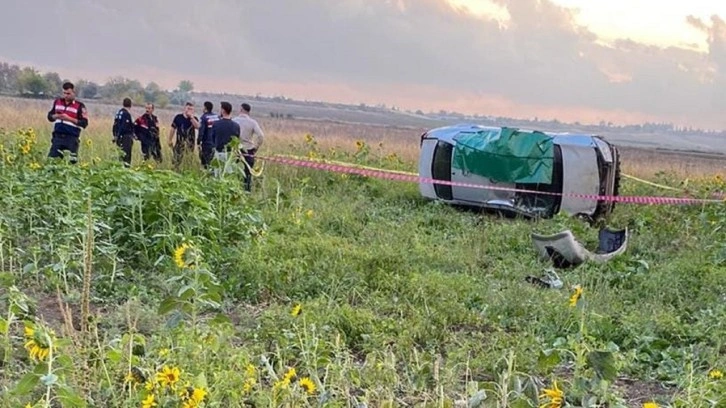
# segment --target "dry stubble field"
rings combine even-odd
[[[404,161],[414,166],[418,158],[419,151],[418,138],[425,128],[413,128],[358,124],[350,124],[325,121],[298,119],[275,119],[264,116],[256,117],[266,133],[267,137],[265,149],[267,153],[290,152],[290,143],[297,143],[309,134],[315,137],[321,150],[338,149],[355,151],[355,141],[361,140],[374,147],[382,143],[387,153],[395,153]],[[618,146],[621,152],[624,172],[640,177],[651,177],[660,173],[664,173],[684,179],[705,176],[726,175],[726,156],[688,152],[664,151]],[[45,115],[50,106],[50,101],[25,100],[14,98],[0,98],[0,128],[9,129],[31,127],[38,129],[41,139],[49,139],[51,124],[45,121]],[[84,136],[101,143],[111,144],[110,131],[113,117],[118,107],[90,103],[91,123]],[[163,128],[162,136],[166,137],[173,116],[179,112],[168,109],[157,109],[156,113]],[[134,160],[138,164],[140,153],[139,142],[134,144]],[[134,106],[133,111],[135,117],[143,113],[143,106]],[[197,115],[201,116],[201,109],[197,107]],[[164,144],[166,156],[170,153]],[[88,154],[86,148],[81,154]]]

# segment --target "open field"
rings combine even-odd
[[[353,148],[351,141],[361,140],[375,147],[383,143],[387,151],[394,152],[403,160],[409,163],[416,163],[419,151],[419,136],[430,127],[390,125],[374,117],[370,124],[345,123],[345,117],[337,116],[332,111],[327,115],[314,115],[310,107],[306,113],[317,118],[309,119],[272,119],[267,114],[271,111],[283,109],[279,106],[270,107],[263,105],[259,112],[255,110],[253,114],[260,122],[267,135],[266,150],[271,151],[289,151],[291,138],[299,142],[307,134],[314,135],[321,150]],[[726,175],[726,155],[716,152],[685,150],[674,150],[671,144],[659,145],[655,142],[652,148],[639,147],[637,143],[624,143],[617,138],[605,137],[622,150],[624,171],[639,176],[647,176],[658,172],[675,173],[682,178],[717,174]],[[51,101],[43,101],[0,97],[0,113],[0,128],[7,127],[6,122],[15,127],[33,127],[48,138],[52,125],[45,120],[45,114],[49,108]],[[88,104],[91,120],[87,133],[102,142],[110,145],[110,132],[113,116],[119,107],[102,104]],[[178,111],[170,109],[157,109],[156,113],[161,123],[163,137],[167,136],[171,120]],[[134,160],[137,164],[141,151],[137,142],[134,148]],[[92,158],[93,149],[81,149],[82,157]],[[133,107],[136,115],[143,113],[143,106]],[[444,125],[433,121],[427,123],[433,127]],[[201,109],[197,106],[197,115],[201,116]],[[236,103],[242,100],[229,97]]]
[[[532,222],[458,210],[421,199],[414,185],[265,164],[251,194],[243,194],[237,174],[219,180],[204,175],[192,157],[179,173],[169,170],[170,151],[165,145],[162,165],[140,163],[138,144],[134,149],[134,168],[125,170],[116,159],[109,134],[114,107],[91,106],[91,125],[83,137],[80,166],[48,163],[48,103],[0,104],[0,288],[0,407],[36,407],[176,407],[467,407],[641,407],[652,400],[662,407],[713,407],[726,405],[726,345],[726,238],[724,205],[686,206],[618,205],[608,224],[632,232],[626,254],[604,265],[588,264],[559,273],[566,287],[545,290],[524,281],[528,275],[540,275],[550,264],[538,260],[529,233],[553,233],[568,228],[590,249],[596,246],[598,231],[567,217]],[[415,171],[420,129],[264,118],[260,120],[269,137],[260,154],[286,153],[320,157],[378,167]],[[724,188],[724,162],[717,156],[667,153],[622,147],[624,172],[678,188],[687,178],[689,194],[705,197]],[[624,179],[622,195],[679,195]],[[175,111],[160,111],[160,120],[168,124]]]

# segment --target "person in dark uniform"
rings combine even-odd
[[[185,154],[189,152],[193,152],[195,148],[195,143],[196,129],[200,129],[200,124],[198,119],[194,114],[194,106],[192,102],[187,102],[183,112],[176,115],[172,122],[168,138],[168,144],[173,150],[173,164],[177,169]],[[176,135],[176,140],[173,139]]]
[[[201,118],[198,139],[199,153],[201,164],[206,170],[214,157],[215,144],[214,143],[211,132],[213,124],[219,119],[219,116],[213,112],[213,103],[207,100],[204,104],[204,112]]]
[[[148,160],[152,156],[158,163],[162,162],[160,139],[160,132],[158,118],[153,113],[155,108],[153,103],[146,103],[146,111],[143,115],[136,119],[135,126],[135,132],[140,143],[144,161]]]
[[[69,160],[72,164],[77,164],[81,130],[88,127],[88,113],[85,104],[75,99],[75,90],[74,85],[70,82],[66,82],[62,85],[63,93],[63,97],[55,99],[52,107],[47,114],[47,120],[54,123],[52,135],[51,146],[48,155],[49,158],[63,158],[63,150],[70,151]]]
[[[125,167],[130,167],[132,154],[133,143],[135,136],[134,122],[130,112],[132,102],[130,98],[125,98],[123,101],[123,106],[116,114],[113,126],[113,139],[116,145],[121,148],[124,153],[122,158]]]
[[[230,118],[232,106],[229,102],[221,102],[220,107],[221,117],[213,124],[211,132],[215,145],[215,158],[223,163],[226,162],[229,154],[232,150],[230,143],[235,138],[239,141],[240,133],[240,126]],[[214,173],[218,175],[218,171]]]

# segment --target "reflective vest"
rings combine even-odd
[[[85,110],[85,106],[82,102],[75,100],[68,105],[63,98],[59,98],[54,101],[54,106],[51,112],[55,114],[62,114],[64,113],[70,117],[77,120],[84,120],[78,116],[82,110]],[[54,133],[72,136],[79,137],[83,128],[80,122],[78,125],[72,122],[56,119],[54,122]]]

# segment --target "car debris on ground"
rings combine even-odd
[[[531,234],[532,240],[541,260],[551,260],[555,268],[564,269],[576,267],[585,262],[590,261],[601,263],[607,262],[626,251],[628,242],[628,229],[614,229],[606,227],[600,229],[598,236],[599,240],[597,248],[593,251],[589,251],[578,241],[570,230],[566,230],[551,235]]]

